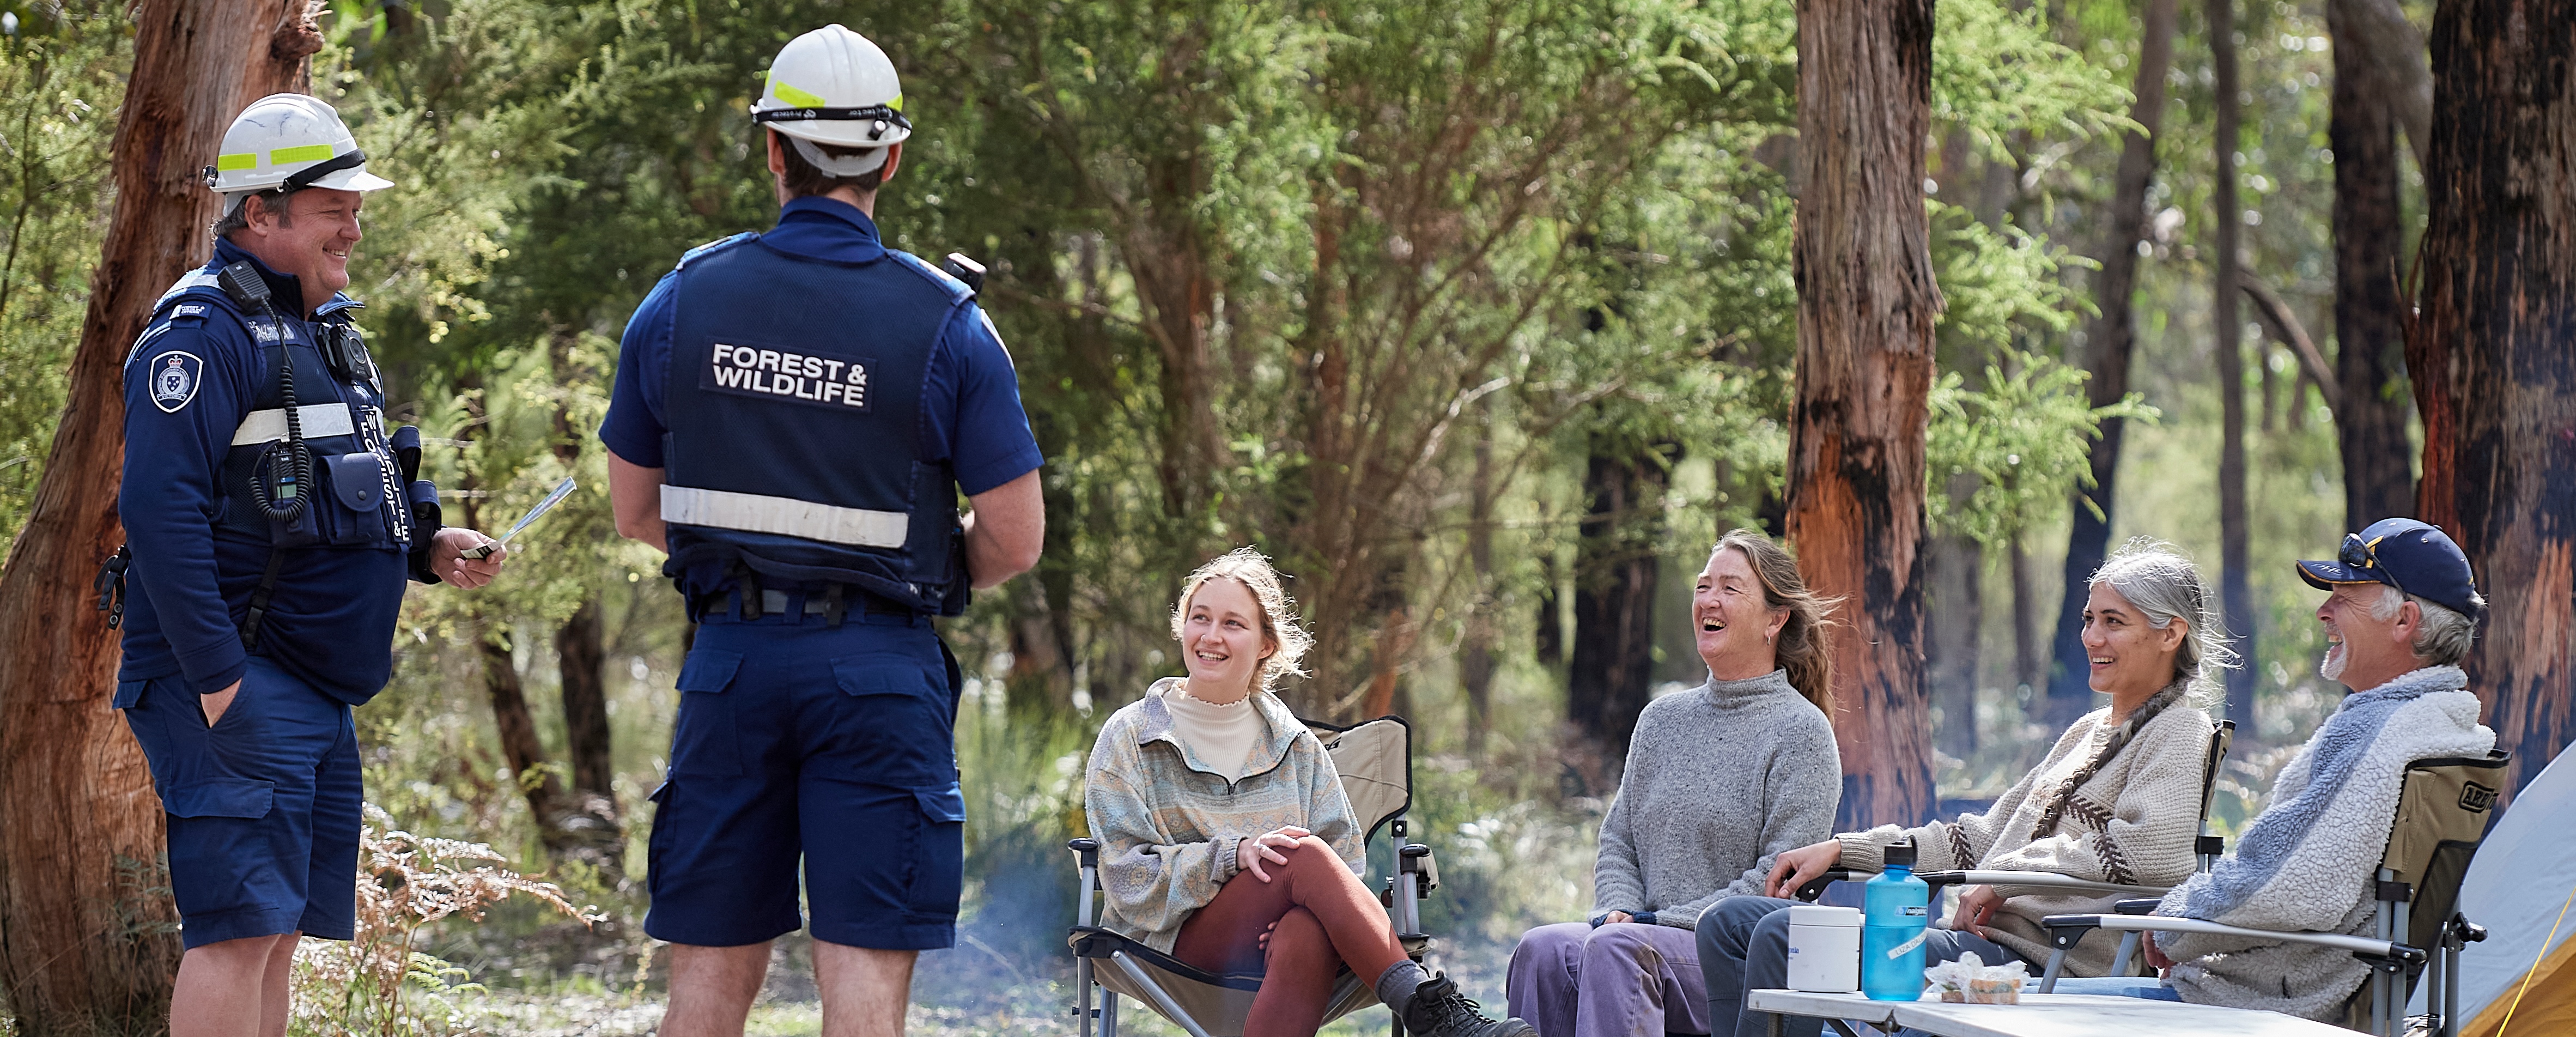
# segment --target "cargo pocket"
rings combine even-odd
[[[662,894],[658,882],[664,869],[663,857],[670,838],[670,819],[665,816],[669,810],[672,782],[666,779],[651,792],[647,799],[656,806],[648,836],[647,881],[648,895],[657,898]]]
[[[743,656],[739,653],[699,649],[688,654],[677,683],[682,699],[675,728],[670,773],[731,778],[742,771],[733,704],[726,693],[736,676]]]
[[[174,816],[184,818],[224,818],[255,819],[267,816],[273,803],[274,791],[272,782],[249,779],[224,779],[196,782],[164,793],[165,811]]]
[[[908,910],[916,915],[952,920],[957,913],[962,893],[963,826],[965,812],[961,789],[954,783],[917,790],[913,793],[921,816],[921,830],[913,860],[914,871],[908,894]]]
[[[832,660],[836,681],[843,693],[855,700],[856,712],[844,721],[867,771],[851,777],[862,782],[901,787],[924,788],[956,783],[950,698],[944,677],[937,678],[916,659],[907,656],[859,655]]]

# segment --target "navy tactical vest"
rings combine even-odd
[[[311,322],[284,314],[302,307],[299,300],[282,301],[275,312],[247,313],[219,287],[212,269],[187,274],[156,303],[154,325],[133,349],[147,361],[143,377],[158,377],[152,362],[154,334],[182,315],[237,321],[257,348],[256,394],[251,409],[236,430],[219,481],[224,503],[215,525],[218,534],[268,543],[275,548],[375,548],[412,552],[416,509],[435,526],[435,488],[409,479],[417,457],[417,431],[407,427],[390,437],[383,426],[383,403],[374,365],[355,329],[350,312],[362,305],[339,295],[318,308]],[[291,367],[301,445],[308,456],[312,484],[296,491],[307,503],[287,521],[271,517],[258,502],[263,495],[278,504],[277,478],[290,457],[280,352]],[[326,361],[317,339],[347,335],[347,349],[358,359],[342,378]]]
[[[665,569],[692,599],[721,589],[724,573],[738,590],[819,590],[851,585],[915,612],[952,614],[961,609],[965,576],[952,470],[922,443],[925,377],[940,330],[970,295],[965,287],[893,251],[865,263],[847,263],[784,255],[746,234],[694,250],[678,266],[665,401],[665,468],[662,505],[671,557]]]

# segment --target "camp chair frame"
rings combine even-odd
[[[2160,897],[2169,887],[2107,883],[2044,872],[1963,869],[1916,873],[1916,877],[1932,887],[1936,898],[1944,887],[1955,885],[2000,885],[2059,891],[2071,894],[2122,895],[2133,897]],[[2204,770],[2199,812],[2201,834],[2194,839],[2198,871],[2207,871],[2224,848],[2221,838],[2207,834],[2207,821],[2217,779],[2230,749],[2236,725],[2231,719],[2214,723],[2204,758]],[[1835,867],[1798,888],[1795,895],[1800,900],[1815,901],[1830,882],[1866,879],[1870,873]],[[2139,934],[2124,933],[2111,972],[2120,974],[2137,949]],[[2053,988],[2067,953],[2062,949],[2052,955],[2042,976],[2043,990]]]
[[[2414,980],[2427,973],[2427,1025],[2433,1037],[2455,1037],[2457,1032],[2458,958],[2467,943],[2484,941],[2485,930],[2453,911],[2469,863],[2484,835],[2510,754],[2492,750],[2483,757],[2436,757],[2412,761],[2406,768],[2387,847],[2376,873],[2372,936],[2251,929],[2195,919],[2151,915],[2157,900],[2124,900],[2113,915],[2058,915],[2045,919],[2055,951],[2041,993],[2053,989],[2058,963],[2085,933],[2097,928],[2123,932],[2122,957],[2112,968],[2118,973],[2140,937],[2149,932],[2193,932],[2309,944],[2346,950],[2371,965],[2370,979],[2348,1004],[2343,1026],[2387,1037],[2395,1037],[2406,1029],[2405,1009]]]
[[[1140,1000],[1193,1037],[1216,1037],[1201,1014],[1210,1007],[1229,1016],[1218,1028],[1229,1029],[1261,985],[1261,974],[1212,974],[1097,925],[1100,842],[1088,837],[1068,841],[1079,868],[1076,920],[1067,940],[1076,957],[1076,1007],[1081,1037],[1107,1037],[1117,1037],[1121,994]],[[1410,957],[1421,961],[1431,942],[1420,926],[1419,902],[1438,886],[1437,864],[1429,846],[1405,841],[1412,792],[1410,727],[1403,718],[1391,715],[1349,726],[1300,718],[1341,768],[1345,753],[1384,752],[1386,738],[1401,740],[1401,789],[1379,775],[1343,770],[1343,784],[1363,822],[1363,845],[1385,827],[1396,847],[1396,869],[1380,890],[1396,935]],[[1344,973],[1324,1016],[1326,1022],[1378,1002],[1368,980]],[[1405,1034],[1400,1017],[1392,1026],[1393,1037]]]

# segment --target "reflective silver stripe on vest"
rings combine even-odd
[[[780,497],[666,485],[661,487],[661,516],[667,523],[786,535],[819,541],[875,548],[900,549],[907,541],[910,519],[908,513],[846,508]]]
[[[356,430],[348,405],[342,402],[299,406],[297,412],[302,436],[308,439],[352,435]],[[286,439],[288,429],[284,410],[280,408],[251,411],[238,427],[231,441],[233,446],[252,445]]]

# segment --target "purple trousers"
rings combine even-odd
[[[1560,923],[1527,931],[1513,952],[1507,979],[1508,1013],[1532,1023],[1541,1037],[1660,1037],[1667,1033],[1708,1034],[1707,997],[1692,930],[1650,924],[1616,923],[1594,928],[1585,923]]]

